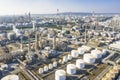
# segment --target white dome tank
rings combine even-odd
[[[53,69],[53,65],[51,64],[49,64],[48,67],[50,70]]]
[[[97,57],[97,59],[102,57],[102,52],[99,50],[92,50],[91,53],[96,59]]]
[[[90,64],[94,64],[95,63],[95,59],[93,55],[89,53],[85,54],[84,53],[83,59],[84,61]]]
[[[44,72],[43,69],[44,68],[39,68],[39,74],[42,74]]]
[[[8,75],[4,77],[0,80],[20,80],[18,76],[16,75]]]
[[[66,72],[63,70],[57,70],[55,73],[55,80],[66,80]]]
[[[107,54],[107,50],[105,49],[103,49],[102,52],[103,55],[106,55]]]
[[[79,54],[81,54],[81,55],[85,53],[85,49],[81,47],[79,47],[78,50]]]
[[[8,67],[8,65],[6,64],[2,64],[1,67],[3,69],[7,69]]]
[[[72,50],[71,52],[71,56],[75,58],[79,56],[79,52],[76,50]]]
[[[83,60],[81,59],[77,59],[76,62],[76,67],[80,69],[84,68],[85,66],[85,64]]]
[[[67,73],[73,75],[71,74],[76,74],[76,66],[73,64],[68,64],[67,67]]]
[[[57,67],[57,62],[55,60],[53,63],[53,67]]]
[[[48,66],[44,66],[44,72],[47,72],[48,70]]]
[[[68,60],[67,56],[63,56],[63,62],[67,62]]]
[[[68,56],[68,60],[72,60],[72,57],[69,53]]]

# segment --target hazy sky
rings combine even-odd
[[[56,13],[56,11],[58,8],[60,12],[90,12],[94,11],[97,12],[112,13],[120,13],[120,0],[0,0],[0,15],[8,15],[13,14],[11,15],[18,14],[24,14],[30,12],[33,14],[37,14]]]

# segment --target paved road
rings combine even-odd
[[[111,67],[112,69],[112,66],[107,66],[95,79],[93,80],[101,80],[102,77],[108,72]]]

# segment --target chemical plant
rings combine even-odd
[[[11,18],[14,20],[10,21],[6,20],[6,23],[1,20],[0,25],[0,79],[3,80],[117,80],[120,74],[120,15],[102,15],[93,13],[82,16],[80,15],[70,14],[66,15],[62,14],[59,14],[59,10],[57,10],[57,14],[51,16],[51,15],[48,16],[44,15],[44,17],[38,16],[37,17],[33,16],[29,13],[28,15],[17,17]]]

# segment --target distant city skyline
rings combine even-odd
[[[120,5],[119,7],[120,0],[0,0],[0,15],[12,15],[23,14],[31,12],[33,14],[47,14],[56,13],[57,11],[58,8],[59,10],[59,12],[91,12],[93,11],[97,13],[120,13]]]

